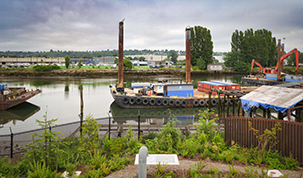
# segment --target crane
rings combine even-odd
[[[288,57],[292,55],[292,54],[296,54],[296,68],[295,70],[296,72],[299,66],[299,53],[297,49],[295,47],[294,49],[284,55],[280,58],[280,66],[283,66],[283,60]],[[278,71],[278,62],[279,62],[278,60],[276,67],[275,66],[275,71]]]
[[[262,73],[262,68],[261,64],[256,61],[253,59],[251,65],[251,69],[250,73],[251,75],[254,64],[258,65],[260,69],[259,70],[260,73]]]

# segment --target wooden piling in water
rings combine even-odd
[[[227,113],[227,117],[229,117],[229,95],[227,95],[227,109],[226,107]]]
[[[219,91],[217,92],[218,96],[218,117],[220,117],[221,113],[220,108],[221,110],[221,103],[220,96],[220,92]]]

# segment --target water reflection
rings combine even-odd
[[[184,125],[193,124],[194,121],[198,119],[199,114],[200,110],[202,110],[207,109],[203,107],[189,108],[172,108],[150,109],[126,109],[119,107],[115,101],[111,103],[110,110],[113,117],[113,123],[127,123],[127,121],[132,120],[137,122],[138,118],[138,113],[140,113],[141,118],[141,122],[145,122],[151,124],[159,125],[166,124],[169,120],[174,119],[178,121],[178,123]]]
[[[15,125],[17,121],[24,121],[28,118],[33,115],[40,110],[40,107],[37,106],[28,102],[25,102],[12,108],[4,111],[0,111],[0,122],[1,128],[6,124],[12,121],[13,124]]]

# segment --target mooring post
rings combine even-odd
[[[239,116],[240,115],[241,103],[240,99],[238,99],[237,108],[237,115]]]
[[[111,125],[111,118],[108,112],[109,120],[109,126],[108,130],[109,132],[108,138],[110,139]]]
[[[191,83],[191,45],[190,47],[191,41],[191,30],[190,26],[187,26],[185,32],[186,30],[186,67],[185,65],[186,71],[186,82]]]
[[[82,130],[83,116],[83,106],[84,108],[83,103],[83,85],[80,85],[80,109],[81,107],[80,114],[80,134],[82,137]]]
[[[218,94],[218,117],[222,116],[221,115],[220,109],[221,105],[220,94],[219,90],[217,94]]]
[[[260,106],[261,110],[262,108],[263,113],[263,117],[266,118],[266,111],[264,107]]]
[[[270,108],[268,108],[267,111],[267,118],[270,118],[271,117]]]
[[[124,31],[124,18],[123,20],[119,22],[119,45],[118,62],[119,60],[118,65],[118,85],[119,91],[117,92],[121,92],[121,89],[122,91],[124,87],[123,84],[123,54],[124,46],[123,41],[124,33],[123,35]]]
[[[211,112],[211,92],[209,92],[208,105],[208,107],[209,111],[207,112]]]
[[[280,110],[278,113],[278,118],[279,120],[283,120],[283,114]]]
[[[280,81],[281,81],[281,66],[280,62],[281,54],[281,39],[278,39],[277,51],[278,49],[277,54],[278,67],[277,80]]]
[[[229,95],[227,95],[227,109],[226,107],[227,111],[227,117],[229,117]]]
[[[139,169],[139,178],[145,178],[147,177],[146,170],[146,163],[147,165],[146,161],[147,163],[148,150],[146,146],[142,146],[139,151],[139,167],[138,165]]]
[[[11,142],[10,155],[11,160],[13,157],[13,133],[11,127],[8,128],[10,128],[11,136]]]
[[[225,117],[225,106],[226,96],[224,92],[224,94],[222,106],[222,116]]]
[[[241,114],[243,118],[245,114],[245,113],[243,108],[241,106],[242,110],[241,108],[242,113]]]
[[[140,110],[138,110],[138,141],[140,138]]]
[[[235,99],[233,94],[232,99],[232,104],[233,112],[233,116],[235,116]]]

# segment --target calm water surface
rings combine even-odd
[[[80,91],[79,86],[83,84],[84,116],[91,114],[95,118],[99,118],[108,117],[108,113],[114,116],[128,116],[139,112],[135,109],[123,109],[116,105],[109,91],[109,84],[116,84],[117,80],[115,76],[112,78],[93,78],[89,79],[69,78],[60,78],[56,79],[52,78],[36,78],[28,79],[6,78],[0,78],[0,84],[8,84],[8,86],[25,87],[28,89],[40,89],[42,92],[30,99],[26,103],[5,111],[0,111],[0,135],[9,134],[9,127],[11,127],[14,133],[40,128],[36,122],[36,119],[43,120],[45,115],[48,119],[58,118],[57,125],[78,121],[79,121],[80,105]],[[173,109],[169,110],[165,109],[153,109],[140,111],[142,115],[167,115],[172,112],[178,115],[189,115],[196,114],[199,109],[193,110],[194,109]],[[241,83],[241,76],[208,75],[210,76],[191,77],[196,88],[197,84],[197,81],[210,80],[218,80],[236,83]],[[124,80],[126,87],[129,87],[131,82],[137,82],[156,81],[164,78],[153,78],[148,77],[144,78],[125,78]],[[175,78],[171,78],[171,80],[186,80],[183,78],[177,77]],[[129,122],[124,120],[116,121],[112,122]],[[105,123],[109,122],[104,120]]]

